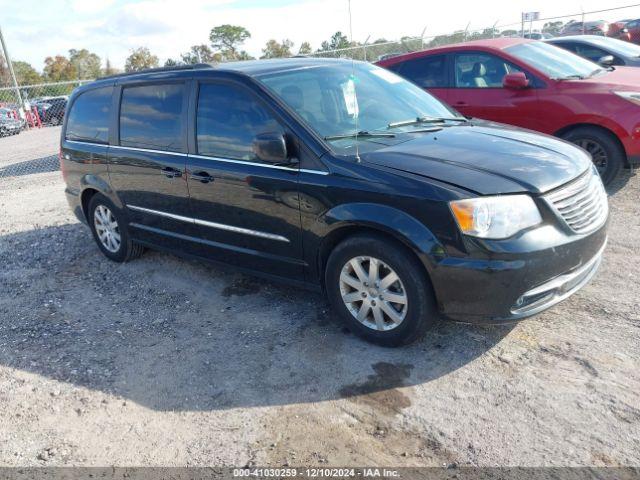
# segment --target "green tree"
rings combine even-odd
[[[101,72],[101,59],[97,54],[90,52],[86,49],[77,50],[73,49],[69,49],[69,61],[75,68],[78,74],[78,77],[82,79],[95,78],[99,77]]]
[[[152,54],[147,47],[140,47],[131,51],[131,54],[127,58],[125,64],[125,71],[128,72],[138,71],[150,68],[155,68],[159,66],[159,60],[157,56]]]
[[[204,44],[199,45],[193,45],[188,52],[181,54],[181,59],[183,63],[187,64],[210,63],[217,63],[222,60],[222,56],[218,53],[214,53],[210,47]]]
[[[171,58],[169,58],[165,61],[164,66],[165,67],[172,67],[177,66],[182,64],[183,63],[179,61]]]
[[[548,22],[543,25],[542,32],[544,33],[548,33],[555,36],[559,34],[564,24],[562,21],[551,21],[553,22]]]
[[[323,41],[321,45],[320,51],[324,51],[341,49],[350,47],[351,45],[347,37],[340,31],[336,31],[328,41]]]
[[[63,81],[78,79],[78,73],[76,67],[71,63],[69,59],[61,55],[56,55],[58,56],[45,58],[44,76],[46,80],[55,82],[58,81]]]
[[[289,39],[285,39],[280,43],[273,39],[267,41],[264,49],[262,50],[263,54],[262,59],[277,58],[283,58],[292,56],[291,49],[294,44]]]
[[[312,53],[312,48],[310,43],[305,41],[306,42],[302,42],[298,50],[298,54],[301,55],[308,55]]]
[[[243,50],[236,54],[236,56],[235,60],[240,60],[238,61],[245,60],[252,60],[256,59],[247,52]]]
[[[238,60],[243,53],[247,55],[246,52],[238,52],[238,48],[251,36],[250,32],[242,26],[238,26],[226,24],[214,27],[211,31],[209,38],[213,49],[221,53],[223,60]]]
[[[13,67],[14,71],[18,85],[31,85],[43,82],[40,74],[28,63],[23,61],[13,61]]]

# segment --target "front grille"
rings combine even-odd
[[[549,194],[544,197],[550,205],[560,216],[573,232],[583,234],[595,230],[605,222],[608,214],[608,205],[607,196],[600,178],[596,171],[592,169],[578,179]]]

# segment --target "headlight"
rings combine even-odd
[[[632,92],[620,91],[616,91],[615,94],[629,101],[638,105],[640,105],[640,92]]]
[[[509,195],[507,196],[481,197],[450,202],[451,209],[462,233],[472,236],[491,239],[500,239],[509,237],[522,230],[539,224],[542,220],[540,213],[532,198],[527,195]]]

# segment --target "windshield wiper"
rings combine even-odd
[[[353,138],[357,137],[370,138],[381,137],[392,138],[396,136],[395,134],[391,133],[378,133],[366,131],[359,131],[361,132],[356,132],[334,135],[325,136],[324,139],[328,141],[335,140]]]
[[[416,118],[394,122],[389,123],[386,128],[392,128],[417,124],[426,123],[443,123],[447,121],[467,122],[468,120],[466,118],[458,117],[416,117]]]

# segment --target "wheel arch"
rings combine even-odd
[[[427,279],[431,284],[431,274],[436,258],[444,254],[444,248],[428,228],[422,223],[405,212],[388,206],[371,204],[350,204],[337,207],[326,213],[323,217],[323,223],[329,227],[323,236],[317,251],[316,263],[322,288],[324,289],[325,268],[329,257],[334,248],[347,238],[359,234],[370,234],[379,236],[395,242],[403,246],[421,265]]]
[[[88,207],[91,200],[96,193],[100,193],[110,199],[118,208],[123,209],[124,205],[118,196],[104,179],[95,175],[85,175],[80,182],[81,186],[80,197],[80,201],[83,214],[88,222]]]
[[[576,123],[563,127],[554,133],[554,136],[562,138],[571,131],[580,128],[592,128],[600,131],[606,134],[615,141],[624,153],[625,161],[625,165],[628,166],[629,162],[628,154],[625,148],[623,143],[618,136],[614,130],[605,126],[597,124],[586,122],[582,122],[580,123]]]

